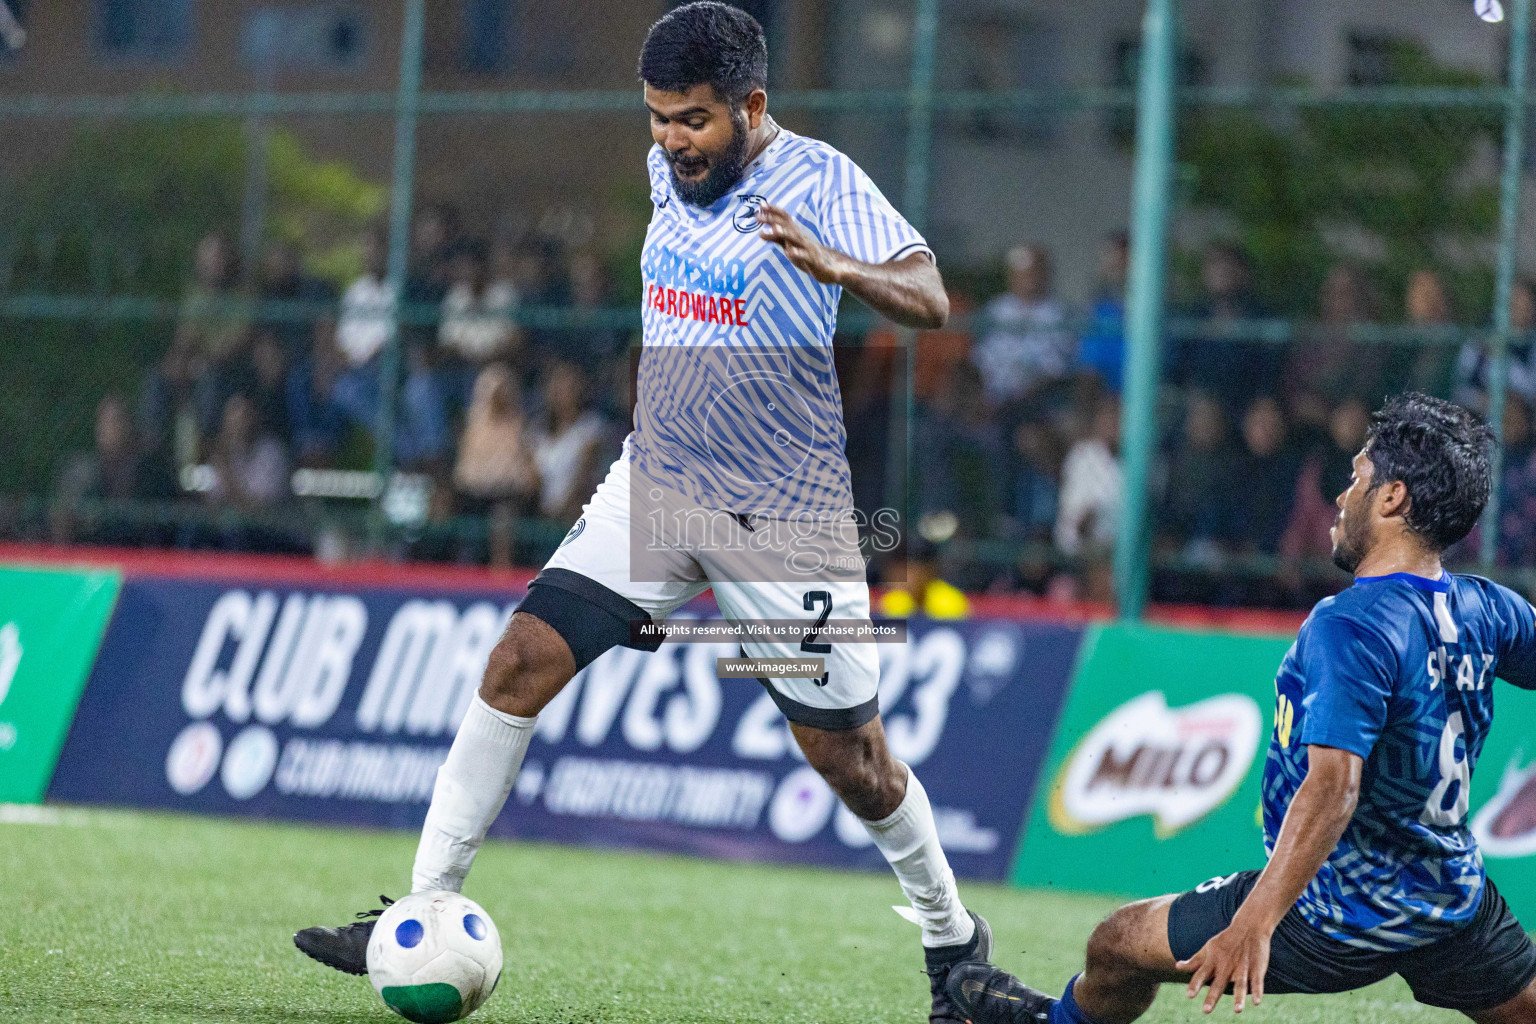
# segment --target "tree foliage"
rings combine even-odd
[[[1364,267],[1383,297],[1399,299],[1409,273],[1430,266],[1443,272],[1463,319],[1484,319],[1492,291],[1487,256],[1497,218],[1497,191],[1489,175],[1475,181],[1472,171],[1498,141],[1500,112],[1478,107],[1345,106],[1323,103],[1284,114],[1243,111],[1198,114],[1187,124],[1181,154],[1192,174],[1187,201],[1195,208],[1220,214],[1252,256],[1260,297],[1275,311],[1299,316],[1314,314],[1318,287],[1330,264],[1345,259]],[[1399,41],[1390,46],[1387,61],[1392,85],[1468,87],[1486,84],[1478,75],[1436,63],[1418,43]]]

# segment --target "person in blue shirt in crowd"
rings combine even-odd
[[[1237,1012],[1271,994],[1351,991],[1399,973],[1421,1003],[1458,1010],[1482,1024],[1536,1023],[1536,948],[1489,878],[1467,821],[1471,776],[1492,723],[1494,678],[1536,690],[1536,615],[1528,601],[1488,579],[1445,572],[1440,553],[1468,535],[1490,493],[1491,430],[1467,409],[1418,393],[1396,396],[1374,415],[1331,531],[1334,563],[1354,576],[1353,587],[1316,605],[1278,670],[1275,725],[1261,787],[1267,867],[1213,878],[1188,892],[1133,903],[1112,914],[1088,939],[1085,968],[1055,1000],[986,963],[952,969],[946,986],[971,1024],[1127,1024],[1147,1012],[1161,983],[1179,982],[1211,1012],[1229,990]]]
[[[1119,396],[1122,390],[1125,341],[1125,293],[1129,263],[1129,241],[1126,232],[1114,232],[1106,237],[1100,254],[1099,271],[1099,289],[1092,303],[1089,323],[1079,342],[1078,361],[1080,368],[1097,375],[1109,392]]]

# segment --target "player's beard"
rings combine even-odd
[[[1352,575],[1366,556],[1369,546],[1368,524],[1365,517],[1365,501],[1360,501],[1356,510],[1352,514],[1348,508],[1341,511],[1336,522],[1332,552],[1332,560],[1336,566]]]
[[[666,153],[671,169],[673,189],[684,202],[702,208],[711,206],[731,190],[741,178],[746,162],[749,138],[745,114],[734,110],[731,115],[732,133],[731,140],[719,155],[709,158],[709,171],[697,181],[686,181],[677,174],[677,161],[670,153]]]

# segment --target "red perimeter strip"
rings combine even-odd
[[[498,570],[482,567],[369,561],[329,564],[305,557],[121,548],[0,543],[0,563],[82,566],[119,569],[127,575],[218,580],[252,580],[340,588],[523,592],[536,572],[521,568]],[[1182,628],[1268,634],[1294,633],[1305,619],[1304,612],[1221,608],[1184,605],[1155,605],[1148,608],[1148,621]],[[1076,623],[1106,621],[1115,617],[1111,606],[1088,602],[1059,602],[1031,596],[970,595],[972,616],[1012,619],[1040,619]]]

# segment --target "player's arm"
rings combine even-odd
[[[939,271],[927,253],[919,252],[884,263],[864,262],[821,243],[786,211],[764,202],[759,208],[758,218],[762,226],[760,236],[779,246],[793,265],[822,283],[841,286],[883,315],[904,326],[926,329],[942,327],[949,316],[949,303]]]
[[[1490,603],[1497,611],[1500,624],[1500,652],[1496,671],[1498,677],[1521,689],[1536,690],[1536,611],[1526,599],[1501,585],[1488,583]]]
[[[1341,838],[1356,808],[1364,760],[1355,753],[1330,746],[1308,745],[1308,771],[1288,809],[1268,865],[1226,929],[1216,935],[1178,969],[1193,971],[1187,992],[1194,999],[1202,986],[1210,985],[1203,1009],[1208,1013],[1214,1009],[1230,981],[1233,987],[1234,1009],[1240,1012],[1250,991],[1255,1005],[1261,1001],[1272,933],[1312,881]]]

